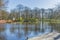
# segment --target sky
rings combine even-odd
[[[9,0],[8,7],[8,11],[10,11],[12,9],[17,8],[15,7],[19,4],[21,4],[30,8],[38,7],[39,8],[45,8],[45,9],[49,8],[53,8],[58,4],[60,3],[60,0]]]

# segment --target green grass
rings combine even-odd
[[[38,23],[40,21],[51,23],[60,23],[60,20],[58,19],[40,19],[40,20],[36,18],[31,18],[27,21],[29,21],[29,23]],[[20,23],[24,23],[21,19]],[[24,20],[24,19],[23,18],[23,20]]]

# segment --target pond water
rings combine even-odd
[[[60,24],[49,24],[48,22],[44,22],[43,25],[40,21],[40,23],[34,24],[27,24],[29,23],[23,24],[18,24],[20,23],[13,24],[15,23],[10,24],[6,23],[8,24],[0,24],[0,39],[3,40],[27,40],[29,38],[34,37],[38,35],[42,35],[48,33],[55,31],[59,32],[60,30]]]

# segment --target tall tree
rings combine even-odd
[[[24,12],[26,21],[27,20],[29,20],[30,8],[29,7],[25,7]]]
[[[9,0],[0,0],[0,19],[4,19],[3,18],[5,19],[7,12],[5,11],[6,5],[8,1]]]
[[[7,20],[8,16],[9,15],[7,11],[3,10],[1,10],[0,17],[0,19],[5,20]]]
[[[23,10],[24,6],[20,4],[19,5],[18,3],[17,8],[19,12],[19,16],[18,14],[19,18],[18,16],[19,20],[21,16],[21,11]]]
[[[40,18],[40,9],[36,7],[34,9],[35,18]]]

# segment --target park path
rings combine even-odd
[[[60,40],[60,33],[56,32],[53,32],[46,34],[35,37],[27,39],[29,40]]]

